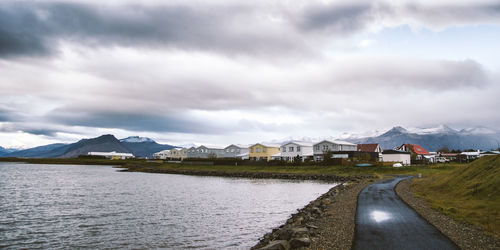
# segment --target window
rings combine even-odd
[[[254,148],[250,148],[250,152],[253,153],[254,152]]]
[[[320,146],[318,145],[316,145],[315,148],[315,150],[320,150]]]
[[[282,152],[286,152],[286,147],[283,147],[282,150]]]
[[[226,152],[229,152],[231,150],[227,149],[226,148]]]
[[[259,153],[260,153],[260,148],[256,148],[256,152]]]
[[[329,149],[328,145],[323,145],[323,150],[326,151]]]
[[[231,152],[235,152],[235,151],[234,147],[232,150],[231,148]]]
[[[289,147],[289,152],[294,152],[294,147]]]
[[[297,152],[300,152],[301,149],[300,146],[297,146]]]
[[[262,148],[264,149],[261,151],[266,152],[266,148]]]

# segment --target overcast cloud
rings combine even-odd
[[[395,125],[412,126],[427,126],[447,124],[457,128],[479,125],[499,128],[500,118],[497,114],[500,63],[490,54],[500,48],[495,42],[500,39],[500,4],[496,1],[352,1],[216,1],[210,2],[188,1],[110,1],[104,4],[99,1],[1,1],[0,9],[0,146],[25,147],[48,143],[73,141],[77,138],[98,136],[103,133],[112,133],[120,137],[131,135],[149,136],[162,142],[177,144],[200,142],[215,144],[250,143],[288,137],[320,137],[335,136],[345,132],[358,132],[387,129]]]

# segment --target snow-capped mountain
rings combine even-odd
[[[151,139],[146,137],[133,136],[129,136],[129,137],[122,139],[120,139],[120,142],[137,143],[149,142],[153,142],[155,141]]]
[[[406,129],[400,126],[396,126],[384,133],[377,136],[357,138],[350,138],[346,140],[356,143],[379,143],[385,149],[390,149],[399,146],[404,143],[419,144],[430,151],[436,151],[444,147],[451,149],[467,150],[468,149],[479,149],[486,150],[497,149],[500,144],[500,132],[495,129],[483,127],[478,127],[456,130],[446,125],[429,128],[412,128]]]

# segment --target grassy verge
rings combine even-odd
[[[500,156],[488,156],[477,160],[468,165],[457,166],[455,170],[447,173],[443,172],[436,172],[424,178],[414,180],[412,188],[416,195],[428,201],[433,208],[459,221],[478,226],[485,230],[488,233],[500,237]]]

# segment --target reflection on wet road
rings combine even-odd
[[[353,249],[459,249],[452,241],[421,217],[397,196],[394,189],[397,183],[409,177],[399,177],[394,179],[380,181],[365,188],[360,194],[358,198],[358,206],[356,216],[356,229]]]

